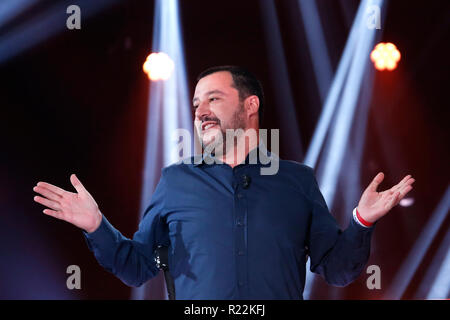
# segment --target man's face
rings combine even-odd
[[[226,71],[221,71],[209,75],[199,80],[196,87],[193,101],[193,105],[195,110],[195,119],[194,123],[196,130],[204,148],[209,147],[217,148],[221,144],[217,137],[222,133],[223,143],[224,147],[227,144],[226,139],[226,129],[246,129],[247,121],[246,113],[244,107],[244,103],[239,101],[239,93],[237,89],[232,87],[233,83],[232,74]]]

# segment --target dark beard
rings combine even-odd
[[[222,125],[220,120],[216,118],[208,118],[204,121],[216,121],[220,127],[220,133],[222,137],[216,140],[214,136],[214,141],[205,146],[202,140],[202,149],[203,153],[214,155],[218,145],[222,142],[222,155],[226,154],[227,147],[230,148],[234,147],[235,143],[237,143],[237,137],[235,136],[232,137],[232,141],[227,141],[226,130],[231,129],[235,130],[240,129],[245,130],[246,125],[244,115],[244,104],[241,100],[238,110],[234,113],[229,127],[224,129]]]

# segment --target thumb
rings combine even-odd
[[[379,185],[383,180],[384,178],[384,174],[381,172],[379,172],[372,181],[369,185],[367,189],[368,190],[374,192],[376,192]]]
[[[77,178],[75,174],[73,174],[70,176],[70,180],[72,184],[78,193],[81,193],[86,191],[86,190],[78,178]]]

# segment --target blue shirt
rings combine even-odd
[[[190,158],[192,164],[180,162],[163,168],[161,177],[137,231],[131,240],[125,237],[109,223],[105,216],[97,230],[91,233],[83,232],[89,247],[101,265],[129,286],[140,286],[158,273],[154,258],[154,252],[158,245],[169,246],[169,270],[174,280],[177,299],[301,299],[304,287],[307,256],[311,259],[310,271],[320,274],[331,285],[344,286],[357,278],[367,262],[370,251],[370,239],[374,228],[366,228],[351,219],[346,231],[341,231],[335,219],[330,213],[319,189],[312,168],[297,162],[279,159],[279,169],[275,175],[261,175],[261,168],[270,166],[258,154],[258,148],[251,150],[244,162],[233,168],[227,164],[207,162],[213,157]],[[268,153],[269,159],[276,159],[273,154]]]

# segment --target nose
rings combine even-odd
[[[210,107],[209,109],[209,104],[206,102],[200,102],[196,110],[195,114],[196,118],[202,121],[203,121],[204,118],[210,116],[211,114]]]

